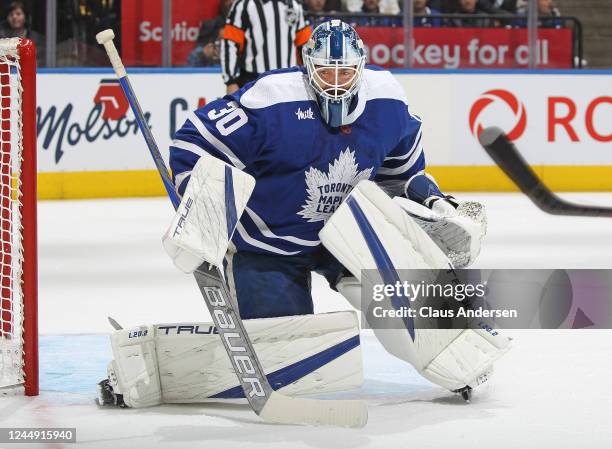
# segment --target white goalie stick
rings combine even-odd
[[[273,390],[267,378],[240,317],[236,312],[237,308],[232,299],[219,268],[205,263],[194,272],[195,278],[248,402],[256,413],[267,422],[289,424],[328,425],[347,427],[363,427],[367,421],[367,408],[364,402],[356,400],[320,400],[288,397]],[[180,203],[167,169],[132,88],[125,69],[113,42],[114,32],[109,29],[97,34],[97,41],[104,46],[113,67],[132,110],[173,205],[176,209]]]
[[[480,143],[489,155],[502,170],[537,207],[550,214],[557,215],[592,217],[612,217],[612,208],[608,207],[582,205],[569,202],[559,197],[545,186],[518,151],[515,145],[511,142],[500,128],[490,127],[483,130],[479,137]]]

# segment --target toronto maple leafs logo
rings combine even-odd
[[[307,190],[307,200],[298,214],[309,222],[325,221],[337,208],[355,185],[362,180],[369,179],[372,172],[372,167],[359,172],[354,152],[347,147],[329,166],[327,174],[316,168],[312,167],[305,173],[305,178]]]

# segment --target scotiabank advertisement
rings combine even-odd
[[[162,34],[163,0],[128,0],[122,2],[121,7],[122,20],[121,29],[121,48],[123,61],[126,66],[160,66],[162,61]],[[208,0],[197,2],[190,0],[173,0],[171,16],[172,54],[172,64],[180,66],[185,64],[188,55],[194,47],[198,37],[201,21],[213,18],[218,15],[219,5],[219,0]]]
[[[531,164],[542,166],[612,166],[612,75],[596,74],[510,75],[492,74],[396,74],[397,78],[404,88],[412,111],[422,117],[424,130],[423,136],[428,166],[493,166],[492,162],[478,143],[477,136],[483,128],[494,125],[502,127],[516,143],[520,151]],[[39,173],[93,171],[150,170],[154,168],[135,121],[119,85],[113,75],[107,71],[102,73],[72,74],[40,74],[37,78],[38,103],[37,114]],[[131,80],[146,117],[165,157],[175,130],[182,125],[190,111],[225,94],[220,73],[158,73],[132,74]],[[612,190],[612,179],[602,181]],[[452,190],[452,179],[445,183]]]
[[[421,68],[467,69],[472,68],[523,68],[528,66],[527,29],[475,28],[414,28],[413,68]],[[403,28],[375,27],[358,27],[359,34],[368,48],[370,62],[385,67],[404,67],[404,43]],[[539,68],[572,68],[572,31],[568,29],[539,29],[538,34],[537,57]]]

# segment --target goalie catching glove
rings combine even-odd
[[[482,242],[487,229],[486,211],[483,204],[471,201],[460,202],[451,196],[443,196],[439,190],[433,178],[426,174],[419,174],[412,177],[406,184],[405,190],[407,198],[401,197],[393,198],[401,208],[413,218],[416,223],[420,226],[446,255],[454,268],[464,268],[472,264],[480,253]]]

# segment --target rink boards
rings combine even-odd
[[[612,191],[612,72],[600,71],[524,72],[501,71],[494,72],[434,71],[411,73],[397,70],[396,77],[405,89],[411,112],[423,118],[423,139],[429,171],[437,178],[443,189],[451,191],[512,191],[513,187],[480,147],[475,136],[483,126],[499,125],[513,138],[519,149],[552,189],[567,191]],[[41,69],[37,81],[37,106],[39,196],[46,199],[145,196],[163,195],[163,188],[123,95],[110,70],[96,69],[59,70]],[[166,160],[172,135],[182,124],[190,111],[224,94],[224,88],[218,70],[212,69],[135,69],[130,71],[134,88]],[[293,115],[288,120],[299,122]]]

